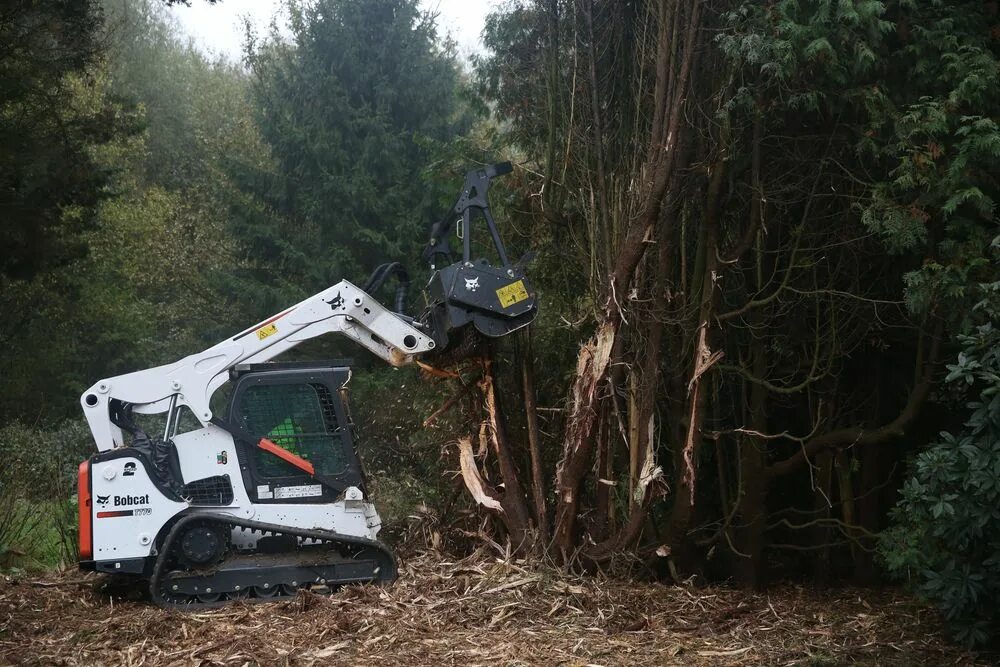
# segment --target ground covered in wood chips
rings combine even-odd
[[[0,578],[0,664],[51,665],[463,665],[779,665],[840,665],[987,664],[988,660],[962,651],[948,641],[934,612],[897,593],[844,589],[823,592],[790,586],[755,595],[724,587],[693,588],[572,576],[479,558],[450,563],[425,555],[405,562],[400,580],[391,588],[348,587],[329,597],[302,592],[295,599],[263,604],[240,604],[223,609],[197,612],[164,611],[145,602],[112,600],[99,584],[104,578],[71,572],[46,577]]]

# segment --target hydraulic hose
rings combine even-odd
[[[388,262],[380,265],[374,270],[362,288],[365,292],[371,294],[379,290],[388,278],[395,276],[397,280],[394,302],[394,312],[405,315],[407,293],[410,285],[410,278],[404,266],[398,262]]]

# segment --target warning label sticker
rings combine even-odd
[[[275,324],[271,323],[260,328],[256,330],[256,334],[259,340],[262,340],[272,335],[277,332],[277,328]]]
[[[524,285],[523,280],[519,280],[495,291],[502,307],[506,308],[522,301],[526,300],[529,296]]]
[[[309,485],[282,487],[275,487],[274,492],[274,498],[279,499],[296,498],[318,496],[322,496],[322,488],[320,484]]]

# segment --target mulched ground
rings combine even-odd
[[[756,596],[725,587],[691,588],[580,577],[481,558],[448,563],[427,554],[406,562],[400,579],[392,588],[350,587],[328,597],[303,592],[290,601],[243,605],[196,613],[161,610],[147,603],[112,600],[97,584],[103,577],[82,578],[75,572],[17,581],[0,579],[0,664],[35,665],[406,665],[500,666],[505,665],[841,665],[988,664],[948,642],[936,614],[897,593],[845,589],[824,592],[784,586]]]

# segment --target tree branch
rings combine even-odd
[[[916,419],[928,397],[933,386],[934,369],[939,353],[943,330],[943,326],[939,323],[932,335],[933,339],[932,348],[921,378],[911,391],[906,404],[897,417],[889,423],[875,429],[867,429],[861,425],[835,430],[814,438],[803,444],[802,448],[790,457],[772,464],[766,468],[767,478],[772,479],[790,473],[807,462],[809,457],[828,449],[835,449],[854,445],[865,446],[881,444],[889,440],[903,435]]]

